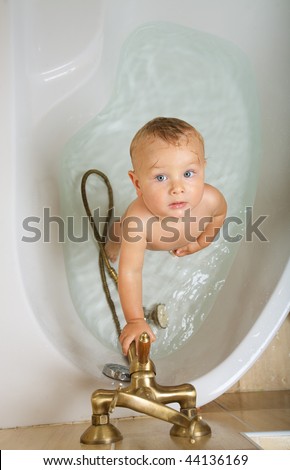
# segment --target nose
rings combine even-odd
[[[181,180],[178,179],[178,180],[173,181],[171,187],[170,192],[172,195],[176,195],[184,193],[184,186]]]

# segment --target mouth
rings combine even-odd
[[[187,203],[183,201],[178,201],[180,202],[174,202],[168,205],[172,209],[182,209],[186,207]]]

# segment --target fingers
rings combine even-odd
[[[134,338],[125,337],[122,342],[120,337],[120,339],[122,348],[123,355],[127,356],[129,348],[131,344],[134,340]]]
[[[197,250],[198,252],[200,248],[198,244],[199,243],[192,243],[177,249],[173,251],[174,255],[178,257],[181,257],[195,253]]]
[[[131,344],[134,340],[134,335],[130,335],[126,334],[126,330],[124,329],[123,329],[119,338],[119,340],[121,344],[123,354],[126,355],[128,354],[128,351]]]
[[[177,250],[170,250],[169,253],[171,256],[175,258],[176,257],[177,257],[176,253],[174,252]]]
[[[174,251],[175,256],[180,257],[186,256],[187,255],[192,253],[186,248],[181,248]]]
[[[148,331],[148,333],[150,337],[151,342],[154,342],[156,339],[156,337],[154,333],[150,331],[149,333]]]
[[[146,329],[142,329],[144,330],[135,334],[131,333],[131,334],[127,332],[127,328],[125,327],[122,331],[120,336],[119,338],[121,345],[123,354],[127,356],[131,344],[135,341],[136,347],[136,353],[138,356],[138,343],[141,332],[142,334],[145,330]],[[156,337],[151,330],[151,329],[147,328],[146,331],[150,337],[150,341],[153,342],[156,340]]]

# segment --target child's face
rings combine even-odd
[[[203,152],[203,146],[197,137],[191,137],[188,143],[184,141],[175,146],[167,143],[161,139],[155,138],[141,145],[139,149],[136,149],[136,155],[134,159],[135,167],[134,172],[129,172],[129,175],[137,191],[138,196],[142,197],[145,205],[152,214],[161,218],[166,217],[175,217],[179,218],[185,215],[185,211],[189,209],[194,209],[200,202],[202,198],[204,189],[204,172],[205,162]]]

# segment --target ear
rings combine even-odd
[[[139,180],[135,172],[136,171],[129,171],[128,174],[136,190],[137,195],[140,196],[142,194],[139,182]]]

